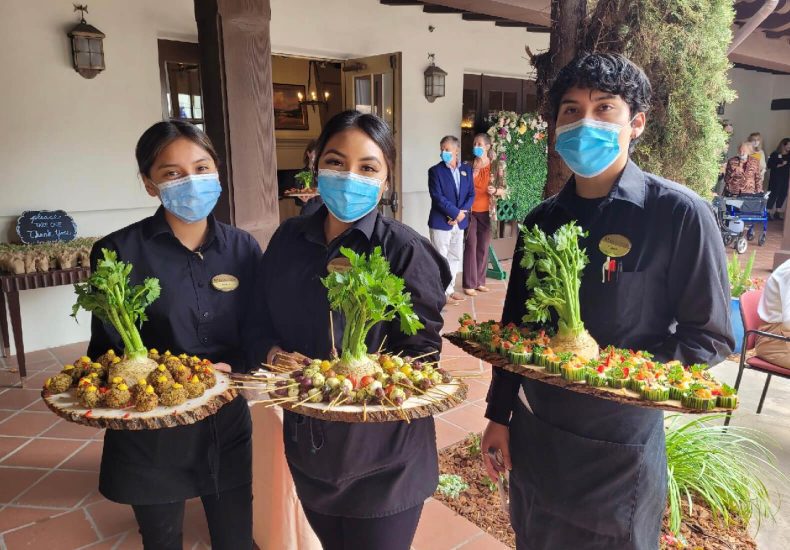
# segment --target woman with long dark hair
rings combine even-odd
[[[770,156],[767,163],[768,169],[770,170],[769,181],[769,189],[770,193],[767,206],[770,215],[777,219],[781,218],[780,212],[784,212],[784,204],[788,194],[788,186],[790,186],[790,138],[785,138],[781,140],[776,149]]]
[[[367,254],[380,246],[394,274],[402,278],[424,328],[411,337],[402,333],[397,321],[378,323],[366,339],[369,351],[374,353],[384,342],[389,352],[415,356],[441,351],[441,312],[450,275],[446,261],[437,254],[429,242],[410,228],[377,212],[377,204],[391,181],[396,151],[389,127],[379,117],[348,110],[333,117],[325,126],[316,147],[316,177],[324,205],[316,213],[287,220],[274,235],[264,255],[261,305],[270,360],[279,351],[297,352],[312,358],[329,358],[332,348],[328,295],[319,278],[328,275],[327,265],[340,255],[341,246]],[[305,514],[326,550],[409,550],[425,499],[433,493],[439,479],[434,422],[432,418],[371,424],[324,421],[285,411],[283,435],[286,455]],[[334,315],[334,340],[341,343],[344,318]]]
[[[261,332],[252,315],[254,281],[262,253],[258,244],[248,233],[216,221],[211,213],[222,191],[217,172],[218,157],[209,139],[200,129],[186,122],[175,120],[155,123],[139,139],[135,153],[146,192],[163,203],[154,215],[102,238],[92,249],[91,262],[94,269],[105,248],[116,252],[119,259],[132,264],[131,284],[139,284],[147,277],[159,278],[162,296],[146,310],[148,318],[139,331],[147,347],[209,358],[218,370],[246,370],[256,361],[254,336]],[[192,425],[156,430],[106,431],[100,472],[99,491],[111,501],[132,505],[145,550],[181,550],[185,499],[202,498],[213,549],[238,550],[252,549],[251,425],[247,402],[240,396],[213,415]],[[94,358],[111,348],[120,354],[123,344],[114,329],[94,316],[88,354]],[[212,279],[219,274],[233,276],[239,285],[234,291],[222,291],[212,285]]]

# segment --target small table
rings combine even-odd
[[[0,342],[2,342],[2,357],[8,357],[10,352],[10,344],[8,326],[6,315],[6,295],[8,298],[8,305],[18,361],[20,378],[23,385],[27,375],[22,330],[22,325],[19,295],[20,291],[74,284],[87,280],[91,272],[88,266],[64,270],[52,270],[48,272],[42,272],[19,274],[0,273]]]

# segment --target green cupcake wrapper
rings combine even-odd
[[[682,401],[684,394],[684,390],[681,389],[673,386],[670,386],[669,391],[669,395],[670,399],[675,400]]]
[[[597,372],[595,373],[591,373],[587,372],[589,373],[585,373],[585,380],[590,386],[599,387],[603,387],[607,386],[607,378],[605,377],[599,376]]]
[[[642,389],[646,382],[635,379],[628,378],[627,387],[632,390],[637,392],[641,392]]]
[[[544,366],[546,367],[546,371],[553,374],[560,374],[561,368],[561,362],[554,360],[548,360],[544,358]]]
[[[609,387],[617,389],[625,388],[628,382],[628,379],[624,379],[608,378],[607,380]]]
[[[525,365],[529,363],[530,355],[525,352],[521,353],[511,352],[509,353],[511,363],[518,365]]]
[[[701,398],[690,395],[685,395],[681,402],[684,407],[696,410],[710,410],[716,407],[717,398],[709,398],[711,399]]]
[[[576,382],[585,380],[585,374],[584,369],[580,368],[561,368],[560,371],[561,376],[563,379]]]
[[[654,389],[642,388],[640,392],[641,397],[646,400],[658,402],[665,401],[669,399],[669,390],[665,388]]]
[[[717,396],[716,402],[716,406],[728,409],[733,409],[737,408],[738,402],[738,398],[736,394],[732,396]]]
[[[473,334],[470,332],[458,332],[459,337],[463,340],[468,340],[472,338]]]

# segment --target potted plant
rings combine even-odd
[[[730,284],[731,296],[731,323],[735,340],[735,347],[734,352],[739,353],[742,347],[742,342],[744,335],[744,329],[740,309],[740,298],[744,293],[757,287],[756,281],[751,278],[751,274],[755,258],[756,252],[752,252],[744,268],[742,268],[737,254],[734,252],[732,258],[727,267]]]

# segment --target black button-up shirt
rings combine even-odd
[[[148,318],[139,331],[146,347],[179,354],[184,353],[230,364],[234,370],[247,370],[265,357],[256,353],[261,329],[253,310],[256,275],[262,253],[256,241],[246,232],[218,222],[210,215],[208,237],[197,253],[189,250],[173,235],[161,207],[155,215],[108,235],[95,244],[91,254],[91,265],[95,267],[104,247],[116,251],[119,259],[134,264],[129,278],[132,285],[140,284],[147,276],[159,278],[162,295],[145,310]],[[193,425],[156,430],[106,432],[100,479],[100,491],[111,500],[132,504],[155,504],[180,500],[236,487],[251,480],[251,423],[245,399],[238,398],[214,415]],[[93,316],[88,355],[94,358],[111,348],[120,354],[123,350],[122,341],[114,328]],[[236,290],[224,293],[212,286],[212,277],[222,274],[234,275],[240,282]]]
[[[442,308],[445,302],[444,290],[450,279],[448,264],[423,237],[399,222],[382,217],[375,211],[363,218],[328,245],[324,233],[326,206],[314,214],[289,219],[275,233],[264,255],[261,308],[265,324],[266,348],[276,344],[288,351],[297,351],[311,358],[328,358],[332,349],[327,291],[319,279],[327,275],[327,263],[340,255],[339,248],[345,246],[359,253],[369,253],[379,245],[394,274],[404,278],[406,291],[411,293],[413,309],[425,326],[412,337],[401,333],[398,320],[376,324],[367,337],[368,350],[375,353],[383,343],[387,351],[415,356],[441,349]],[[433,419],[372,424],[321,421],[286,412],[284,424],[285,449],[298,493],[304,507],[324,514],[353,517],[381,517],[402,511],[420,503],[434,491],[438,477],[435,435]],[[341,313],[334,313],[335,344],[340,348],[344,323]]]
[[[606,199],[586,202],[578,198],[573,177],[559,194],[543,202],[528,215],[524,222],[525,227],[538,226],[548,234],[574,219],[590,234],[581,240],[590,260],[584,271],[580,293],[581,315],[587,329],[601,346],[614,345],[625,348],[647,350],[661,360],[677,359],[685,364],[718,362],[729,354],[734,343],[729,320],[729,289],[724,248],[711,208],[699,196],[682,186],[642,171],[631,160]],[[495,368],[488,397],[487,418],[503,424],[509,422],[519,384],[522,383],[536,415],[578,434],[579,403],[592,403],[588,397],[561,390],[538,382],[524,382],[523,378]],[[503,323],[521,323],[528,294],[525,269],[519,267],[523,254],[520,240],[515,254],[502,319]],[[602,268],[606,258],[599,248],[599,241],[608,234],[623,234],[632,244],[630,252],[620,259],[623,268],[616,281],[602,283]],[[601,429],[600,439],[607,439],[605,422],[598,422],[586,427],[594,431]],[[634,407],[618,407],[635,415],[642,412]]]

